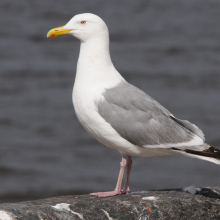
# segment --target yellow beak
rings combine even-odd
[[[55,37],[59,35],[69,34],[68,33],[72,30],[70,29],[62,29],[65,27],[63,26],[55,28],[54,28],[50,30],[47,34],[47,37]]]

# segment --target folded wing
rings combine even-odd
[[[104,99],[97,104],[99,114],[124,138],[133,144],[142,147],[156,145],[167,145],[168,148],[170,144],[178,144],[192,141],[196,136],[204,140],[204,136],[201,130],[196,126],[187,121],[176,119],[169,111],[149,96],[142,91],[128,83],[124,82],[115,87],[107,90],[103,93]]]

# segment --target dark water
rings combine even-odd
[[[56,38],[46,39],[46,32],[52,28],[63,25],[75,14],[86,12],[94,13],[102,17],[107,23],[110,33],[112,59],[116,67],[129,82],[139,87],[153,97],[167,108],[177,117],[181,119],[186,119],[198,125],[205,132],[207,142],[220,147],[220,27],[220,1],[214,0],[205,1],[201,0],[133,1],[100,1],[46,0],[42,1],[14,0],[1,0],[0,59],[0,162],[0,202],[8,202],[67,194],[91,192],[99,190],[110,190],[114,188],[119,170],[120,153],[101,145],[85,132],[77,120],[71,102],[71,95],[79,49],[79,42],[71,36],[60,36]],[[207,162],[180,156],[159,158],[134,158],[131,179],[131,187],[132,191],[152,189],[177,188],[191,185],[200,186],[214,186],[220,184],[220,166]]]

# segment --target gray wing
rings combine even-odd
[[[113,88],[107,90],[103,94],[105,99],[97,103],[99,114],[124,138],[133,144],[140,146],[149,145],[168,144],[172,143],[172,144],[191,141],[195,135],[204,138],[202,131],[197,127],[189,122],[177,119],[165,108],[153,99],[142,91],[128,83],[124,82]]]

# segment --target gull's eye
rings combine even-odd
[[[86,24],[86,21],[82,21],[79,23],[83,24]]]

